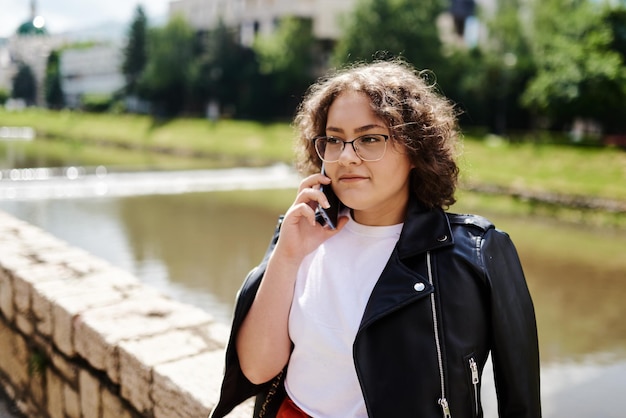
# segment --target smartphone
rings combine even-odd
[[[328,225],[331,229],[335,229],[337,224],[340,206],[340,202],[338,198],[335,194],[330,184],[328,185],[321,185],[320,190],[324,193],[328,200],[330,207],[325,209],[320,205],[318,204],[318,211],[316,218],[319,223],[323,225]],[[325,174],[324,164],[322,164],[321,174]]]

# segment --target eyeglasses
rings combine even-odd
[[[328,163],[338,162],[341,154],[345,148],[346,144],[350,144],[359,158],[364,161],[377,161],[383,158],[386,150],[386,146],[389,136],[381,134],[368,134],[359,137],[351,141],[343,141],[342,139],[330,136],[318,137],[314,139],[314,143],[316,151],[321,160]]]

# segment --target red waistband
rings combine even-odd
[[[303,411],[287,396],[282,403],[275,418],[311,418]]]

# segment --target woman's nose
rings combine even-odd
[[[354,147],[354,142],[346,142],[340,154],[338,162],[344,165],[353,164],[357,164],[362,161],[358,155],[357,156],[355,145]]]

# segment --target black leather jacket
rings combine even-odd
[[[384,418],[412,417],[435,418],[482,417],[480,390],[482,370],[490,351],[492,356],[500,417],[540,417],[539,357],[534,309],[515,248],[507,234],[498,230],[487,220],[478,216],[449,214],[438,209],[427,211],[411,200],[400,238],[370,297],[353,345],[354,362],[369,417]],[[262,385],[254,385],[247,380],[240,369],[233,339],[254,298],[279,231],[280,223],[263,263],[250,273],[240,291],[235,311],[232,331],[226,354],[226,366],[220,399],[211,416],[222,417],[247,398],[256,395],[255,416],[273,417],[285,393],[280,377]],[[330,375],[328,385],[334,384]]]

